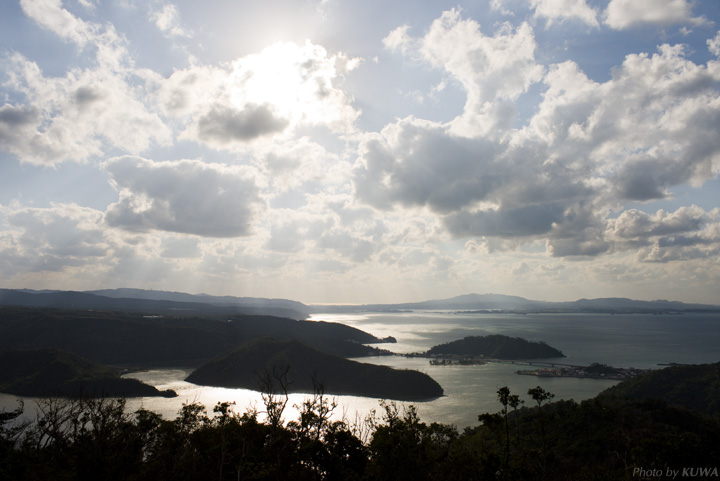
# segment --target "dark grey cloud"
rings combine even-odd
[[[93,103],[102,99],[104,95],[100,90],[89,86],[83,86],[76,89],[73,97],[76,104],[82,109]]]
[[[610,179],[614,186],[615,193],[618,198],[624,200],[635,200],[644,201],[662,199],[668,196],[667,188],[684,183],[693,177],[693,167],[692,163],[665,159],[644,158],[637,161],[631,161],[626,164]]]
[[[406,118],[384,131],[382,137],[371,138],[362,145],[360,160],[354,172],[355,194],[360,201],[384,209],[400,206],[427,206],[440,217],[445,228],[454,237],[491,237],[513,239],[530,239],[546,237],[557,241],[556,253],[567,252],[570,256],[608,250],[604,242],[588,244],[584,229],[603,232],[602,222],[599,227],[594,217],[590,223],[582,219],[589,214],[578,215],[599,195],[598,188],[587,181],[587,170],[584,164],[548,159],[551,154],[543,143],[530,141],[517,145],[480,138],[467,138],[454,136],[441,126]],[[576,237],[579,245],[571,247]]]
[[[103,164],[120,194],[120,201],[109,206],[104,219],[109,225],[131,230],[144,231],[153,229],[212,237],[232,237],[250,235],[250,225],[260,203],[259,190],[254,181],[240,169],[217,164],[208,164],[195,160],[185,160],[169,162],[156,162],[136,157],[125,156],[112,159]]]
[[[277,117],[268,105],[259,105],[247,104],[243,110],[238,110],[228,107],[216,105],[209,111],[201,116],[197,122],[198,136],[201,140],[218,142],[224,144],[239,141],[243,142],[250,141],[262,136],[279,132],[285,129],[289,122],[285,119]]]
[[[450,233],[458,237],[473,236],[514,237],[535,236],[549,233],[555,224],[563,221],[563,206],[555,204],[546,204],[544,205],[530,205],[517,208],[472,212],[472,213],[464,211],[444,217],[444,223]]]
[[[677,236],[673,236],[660,238],[658,241],[658,246],[662,248],[669,247],[686,247],[708,245],[715,243],[716,241],[712,239],[704,238],[698,235],[694,235],[688,236],[681,235]]]
[[[606,240],[606,221],[603,215],[597,211],[595,207],[589,202],[581,202],[568,207],[564,213],[564,218],[562,222],[554,226],[552,232],[547,235],[547,244],[549,253],[554,257],[577,256],[596,256],[606,252],[611,248],[611,244]]]
[[[24,140],[21,138],[22,132],[29,128],[33,130],[35,125],[40,122],[40,113],[35,107],[17,106],[7,104],[0,107],[0,148],[10,148],[14,143]]]
[[[383,132],[384,138],[368,139],[361,147],[361,163],[353,171],[355,192],[359,200],[382,209],[390,208],[395,204],[407,206],[427,206],[437,213],[449,213],[480,200],[486,199],[499,187],[506,183],[506,177],[510,172],[507,165],[498,159],[499,147],[488,141],[449,136],[445,130],[438,126],[416,123],[411,119],[404,119],[391,129]]]

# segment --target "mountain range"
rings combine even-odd
[[[306,319],[313,313],[385,312],[403,310],[503,311],[527,313],[534,312],[580,312],[641,313],[696,312],[701,311],[720,312],[720,305],[694,304],[665,300],[642,301],[625,298],[606,298],[584,299],[567,302],[552,302],[532,300],[517,296],[493,294],[467,294],[445,299],[393,304],[333,305],[306,305],[294,300],[196,294],[168,291],[120,288],[79,292],[75,291],[17,289],[0,289],[0,306],[46,307],[144,312],[180,315],[236,314],[269,315],[294,319]]]
[[[75,291],[15,289],[0,289],[0,306],[47,307],[70,309],[86,309],[158,313],[159,314],[189,315],[210,314],[222,315],[231,314],[258,315],[269,315],[299,320],[309,317],[309,308],[300,302],[283,299],[270,299],[246,297],[214,296],[203,294],[196,295],[178,292],[121,288],[79,292]]]
[[[625,298],[606,298],[584,299],[568,302],[554,302],[531,300],[522,297],[496,294],[467,294],[450,298],[417,302],[393,304],[335,305],[316,305],[310,306],[312,312],[340,313],[359,312],[376,312],[406,310],[444,310],[467,311],[496,311],[535,312],[651,312],[659,313],[694,311],[720,311],[720,306],[716,305],[696,304],[690,304],[677,301],[660,300],[648,301],[636,300]]]

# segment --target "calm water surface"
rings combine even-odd
[[[567,355],[561,362],[582,365],[599,362],[621,367],[658,368],[658,363],[707,363],[720,361],[720,314],[700,314],[669,315],[547,314],[510,315],[502,314],[456,314],[440,311],[419,311],[410,313],[391,313],[354,315],[316,314],[311,319],[340,322],[367,331],[378,337],[394,336],[399,342],[380,346],[398,353],[423,352],[434,345],[459,339],[471,335],[501,334],[546,342]],[[587,400],[617,381],[565,378],[541,378],[517,375],[515,371],[529,367],[493,363],[481,366],[432,366],[424,359],[391,356],[358,359],[367,362],[423,371],[433,377],[445,389],[445,395],[439,399],[416,403],[422,421],[452,423],[461,428],[477,424],[477,414],[499,411],[496,390],[505,385],[530,403],[526,390],[537,385],[555,394],[555,399]],[[128,406],[132,411],[142,406],[172,419],[184,403],[200,401],[210,409],[218,402],[228,401],[235,402],[238,413],[255,406],[261,412],[263,406],[260,394],[249,390],[200,387],[183,381],[190,371],[181,369],[159,369],[127,374],[162,389],[174,389],[179,395],[176,399],[144,398],[128,400]],[[379,400],[352,396],[337,396],[336,418],[343,417],[352,422],[365,416],[373,409],[379,410]],[[289,420],[296,418],[298,412],[292,405],[299,405],[307,395],[293,393],[289,400],[285,418]],[[15,403],[15,396],[0,394],[0,404],[11,408]]]

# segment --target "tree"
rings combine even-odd
[[[545,479],[547,470],[547,442],[543,412],[542,407],[543,402],[548,401],[554,398],[554,394],[550,393],[539,386],[537,386],[528,390],[528,393],[537,404],[538,417],[540,425],[541,435],[541,447],[539,459],[542,478]]]
[[[508,416],[508,409],[509,399],[511,395],[508,386],[504,386],[497,390],[498,399],[502,406],[501,414],[502,414],[504,423],[505,439],[505,447],[503,477],[506,477],[509,468],[510,446],[510,440]]]

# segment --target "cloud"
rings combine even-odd
[[[107,239],[101,222],[102,218],[101,212],[74,204],[53,204],[48,208],[23,207],[18,205],[0,206],[0,218],[4,218],[7,227],[0,239],[0,268],[6,278],[26,272],[61,272],[69,268],[76,268],[91,264],[104,257],[110,250],[111,244]]]
[[[720,253],[720,212],[717,208],[708,212],[694,205],[687,207],[681,207],[673,212],[658,210],[653,215],[633,208],[623,212],[616,218],[608,221],[606,236],[613,243],[615,251],[634,251],[636,260],[643,262],[666,262],[714,257]]]
[[[467,95],[463,115],[453,121],[452,128],[454,133],[465,136],[497,135],[510,126],[515,115],[515,109],[512,103],[532,85],[542,79],[544,67],[534,62],[535,42],[532,29],[526,22],[514,29],[509,23],[501,25],[492,37],[483,34],[479,23],[474,20],[462,18],[460,10],[454,9],[445,12],[433,22],[427,34],[421,38],[413,38],[408,34],[409,26],[401,26],[391,32],[383,41],[386,47],[425,62],[448,73],[461,84]]]
[[[180,236],[166,237],[162,243],[162,250],[160,254],[163,258],[183,259],[196,258],[200,256],[200,252],[199,239]]]
[[[307,235],[307,233],[300,222],[294,219],[290,220],[286,219],[273,223],[270,229],[270,235],[263,247],[271,251],[289,253],[294,252],[299,252],[304,246]]]
[[[17,106],[6,104],[0,108],[0,148],[10,151],[19,156],[23,156],[35,136],[35,127],[41,120],[39,111],[35,107]]]
[[[34,20],[42,27],[53,32],[62,38],[73,42],[82,47],[91,42],[96,36],[97,31],[96,27],[79,19],[66,10],[62,8],[62,0],[20,0],[20,4],[25,14]]]
[[[356,263],[367,261],[373,253],[375,249],[374,245],[370,240],[356,237],[346,232],[338,231],[333,232],[331,231],[321,236],[317,242],[317,246],[322,249],[334,251],[351,260]]]
[[[434,123],[407,118],[385,127],[380,136],[368,136],[360,145],[361,156],[354,171],[354,184],[357,197],[362,201],[379,208],[386,209],[397,203],[407,206],[427,206],[439,213],[452,211],[476,201],[485,199],[503,183],[503,178],[510,172],[501,162],[493,163],[500,148],[489,141],[467,139],[449,135],[446,128]]]
[[[398,50],[405,54],[413,48],[416,48],[416,41],[410,37],[409,33],[410,25],[403,25],[391,31],[382,41],[386,49],[393,50]]]
[[[165,114],[183,119],[187,126],[181,134],[182,138],[193,140],[219,148],[228,148],[269,137],[276,141],[292,137],[296,129],[304,127],[325,126],[339,133],[347,133],[354,129],[353,123],[360,113],[352,107],[352,99],[335,85],[341,81],[344,74],[355,68],[359,61],[340,53],[331,55],[323,48],[308,41],[303,46],[292,43],[276,43],[255,54],[250,54],[218,67],[195,65],[175,72],[162,83],[159,95]]]
[[[630,209],[622,213],[615,219],[610,221],[608,228],[614,237],[620,239],[634,239],[681,234],[698,231],[704,226],[708,219],[705,211],[697,206],[683,207],[672,213],[661,210],[652,215],[636,209]]]
[[[444,228],[454,237],[488,236],[507,239],[522,238],[526,240],[544,236],[559,240],[555,251],[579,256],[568,246],[569,238],[581,238],[584,230],[596,228],[596,222],[585,222],[586,216],[576,214],[588,209],[581,205],[598,194],[592,184],[577,176],[577,170],[560,164],[546,161],[549,153],[542,144],[534,143],[513,146],[484,139],[470,139],[455,136],[440,125],[413,119],[404,119],[383,129],[382,136],[370,136],[361,144],[360,155],[354,173],[355,194],[358,200],[380,209],[389,210],[397,206],[412,208],[426,207],[441,218]],[[565,248],[559,248],[560,239],[564,239]]]
[[[246,169],[192,160],[154,162],[150,160],[137,157],[124,156],[111,159],[103,164],[119,194],[119,201],[109,206],[104,219],[109,225],[133,231],[157,230],[191,234],[209,237],[233,237],[249,235],[256,210],[262,205],[258,188]]]
[[[616,68],[611,79],[601,84],[589,81],[574,63],[567,62],[551,68],[544,81],[548,88],[536,114],[527,128],[512,141],[518,144],[526,144],[531,137],[546,141],[552,161],[576,168],[579,173],[595,183],[606,182],[617,199],[647,200],[667,197],[669,187],[685,183],[697,185],[715,176],[720,170],[720,141],[710,127],[720,121],[720,94],[716,87],[720,72],[687,60],[682,46],[661,45],[655,55],[639,54],[628,55],[622,65]]]
[[[597,17],[597,13],[594,9],[587,5],[586,0],[530,0],[531,5],[535,10],[535,16],[547,19],[549,25],[556,20],[562,21],[574,19],[595,27],[600,26]]]
[[[712,54],[716,56],[720,56],[720,30],[715,36],[715,37],[706,41],[708,48],[708,49]]]
[[[140,153],[154,143],[165,144],[170,141],[171,133],[160,117],[149,109],[135,87],[130,84],[135,80],[129,72],[116,72],[102,66],[92,69],[71,71],[64,77],[45,77],[37,65],[18,54],[12,54],[6,61],[6,72],[11,78],[6,84],[23,93],[28,101],[24,104],[7,104],[2,107],[2,146],[24,162],[49,165],[69,161],[84,161],[100,155],[108,148],[119,148],[127,152]],[[18,129],[6,130],[11,123]]]
[[[541,80],[544,72],[544,67],[536,63],[534,57],[536,45],[532,29],[526,22],[514,28],[509,24],[502,24],[493,36],[484,36],[477,21],[462,18],[458,9],[445,12],[433,22],[428,32],[419,42],[419,55],[433,66],[445,70],[461,83],[467,94],[463,115],[455,119],[452,126],[454,133],[466,136],[479,136],[502,131],[511,126],[516,111],[512,103],[533,84]]]
[[[692,17],[692,4],[684,0],[611,0],[604,14],[606,24],[615,29],[625,29],[643,24],[667,25],[674,24],[687,24],[702,25],[710,22],[703,17]]]
[[[713,127],[720,124],[720,71],[686,59],[684,46],[660,45],[656,54],[629,54],[607,82],[593,82],[573,61],[552,65],[546,70],[535,64],[533,32],[525,23],[516,29],[502,28],[492,37],[484,37],[475,22],[462,20],[454,9],[437,19],[426,36],[416,41],[403,29],[388,37],[386,43],[458,78],[469,96],[463,114],[444,124],[408,117],[386,126],[379,134],[366,134],[361,141],[353,174],[354,193],[358,201],[388,212],[398,208],[425,209],[439,218],[446,232],[455,238],[479,237],[478,242],[496,249],[516,249],[526,243],[544,239],[547,253],[555,257],[572,256],[588,257],[625,250],[638,240],[622,239],[607,226],[614,224],[611,216],[629,200],[642,201],[667,198],[672,187],[688,183],[696,187],[720,173],[720,141]],[[528,124],[520,129],[505,129],[502,136],[493,136],[479,127],[468,136],[458,125],[478,113],[477,106],[485,112],[498,111],[506,101],[514,103],[542,71],[543,97]]]
[[[472,212],[461,212],[457,214],[450,215],[445,218],[445,223],[450,233],[458,237],[477,236],[507,237],[526,236],[535,236],[549,233],[552,229],[553,225],[562,221],[564,208],[560,205],[529,205],[523,207],[501,210],[491,210]]]
[[[283,131],[289,122],[285,119],[277,118],[268,105],[257,105],[247,104],[242,111],[217,105],[197,119],[197,138],[211,143],[226,144],[238,141],[248,141],[263,136]]]
[[[150,20],[155,22],[155,24],[167,37],[187,37],[191,36],[188,30],[181,25],[179,14],[174,4],[166,4],[161,7],[163,8],[151,12],[150,16]]]
[[[38,1],[24,0],[22,4],[24,12],[43,27],[84,49],[92,49],[89,67],[70,69],[61,76],[45,76],[39,66],[18,53],[8,53],[4,60],[3,85],[20,94],[13,103],[8,103],[3,108],[4,116],[2,130],[13,120],[8,117],[10,111],[27,113],[19,125],[17,115],[14,120],[17,130],[2,133],[2,147],[15,155],[23,162],[50,165],[68,161],[82,162],[101,155],[108,149],[116,148],[129,153],[140,153],[153,144],[167,145],[171,138],[171,131],[153,109],[153,100],[147,93],[152,90],[156,77],[147,71],[135,69],[123,40],[110,24],[102,26],[81,20],[62,8],[61,1],[47,0]]]
[[[341,161],[337,153],[328,151],[319,143],[306,136],[281,142],[276,140],[272,145],[259,147],[255,149],[257,159],[261,160],[265,175],[272,190],[277,196],[289,194],[297,196],[305,201],[307,195],[322,191],[331,192],[339,185],[346,185],[350,167],[349,163]]]

